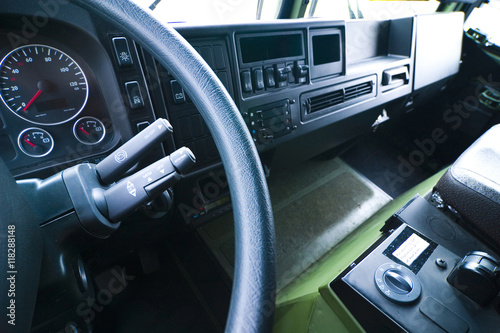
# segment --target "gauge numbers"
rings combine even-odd
[[[85,106],[88,98],[88,84],[87,79],[82,69],[73,59],[63,52],[53,47],[38,44],[24,46],[13,50],[5,56],[0,65],[0,97],[8,108],[16,115],[32,123],[46,125],[54,125],[63,123],[72,119],[78,115]]]

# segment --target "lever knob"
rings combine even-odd
[[[195,164],[196,159],[193,153],[187,148],[183,147],[173,153],[169,156],[163,158],[143,169],[121,180],[104,191],[94,191],[94,200],[102,214],[106,216],[113,222],[117,223],[140,206],[152,200],[159,195],[172,186],[181,179],[182,174]]]
[[[309,66],[304,64],[300,64],[296,61],[294,64],[293,70],[293,74],[295,78],[296,83],[304,83],[306,82],[309,68]]]
[[[134,165],[155,145],[167,139],[172,131],[172,127],[166,119],[160,118],[139,133],[120,147],[113,153],[96,165],[96,170],[101,182],[106,185],[110,184],[120,179],[126,171],[130,169]]]

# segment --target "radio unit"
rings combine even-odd
[[[307,32],[302,30],[244,34],[236,36],[238,55],[239,71],[242,96],[247,97],[291,86],[297,86],[308,83],[309,81],[335,75],[345,74],[344,38],[343,27],[329,27],[327,28],[315,29]]]
[[[241,90],[244,97],[275,90],[290,86],[296,86],[308,83],[309,67],[306,62],[304,42],[304,33],[301,31],[287,31],[282,32],[251,34],[245,34],[236,36],[240,74]]]

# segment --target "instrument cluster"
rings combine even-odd
[[[94,157],[107,151],[115,145],[119,139],[115,137],[111,119],[96,73],[85,59],[85,55],[60,41],[39,37],[24,45],[13,47],[6,43],[0,46],[0,139],[0,156],[15,175],[26,174],[37,170],[59,166],[63,168],[70,164],[84,161],[97,162]]]

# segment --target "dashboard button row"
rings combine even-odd
[[[291,63],[275,64],[271,66],[250,69],[241,71],[240,74],[241,85],[243,93],[250,94],[253,92],[257,93],[266,89],[279,88],[283,88],[289,85],[300,84],[306,84],[309,73],[309,66],[302,61],[304,60]]]

